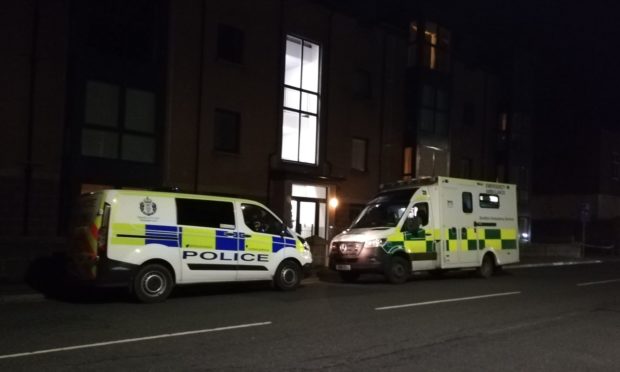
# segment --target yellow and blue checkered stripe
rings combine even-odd
[[[251,238],[243,233],[222,229],[157,225],[150,225],[117,223],[112,226],[111,244],[141,246],[151,244],[158,244],[173,248],[179,248],[183,247],[197,249],[208,249],[228,251],[259,251],[276,253],[285,248],[297,249],[297,240],[293,238],[268,235],[258,237],[253,234]],[[254,244],[247,250],[245,241],[249,239],[259,240],[260,244]]]

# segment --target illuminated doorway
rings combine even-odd
[[[326,206],[327,192],[327,188],[322,186],[303,185],[299,184],[292,184],[291,215],[292,226],[297,233],[304,238],[315,236],[325,239],[327,238],[327,210]]]

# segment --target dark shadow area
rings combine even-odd
[[[481,279],[477,274],[475,269],[456,269],[452,270],[442,270],[422,271],[413,273],[406,282],[419,281],[429,281],[463,279]],[[328,283],[366,284],[382,284],[391,285],[382,274],[372,273],[361,274],[359,278],[353,282],[347,282],[341,279],[339,275],[336,271],[327,269],[318,271],[316,274],[320,281]],[[512,276],[513,274],[501,268],[497,268],[492,277]]]

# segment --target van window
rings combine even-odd
[[[253,231],[275,235],[282,235],[284,228],[283,224],[279,221],[270,213],[265,209],[259,206],[251,204],[242,204],[242,210],[245,224]]]
[[[480,194],[479,197],[479,204],[481,208],[489,208],[498,209],[500,205],[499,200],[499,196],[494,194]]]
[[[177,221],[178,225],[197,226],[216,228],[225,228],[234,229],[235,225],[234,212],[234,207],[232,202],[228,202],[204,200],[182,199],[177,197],[176,201],[177,211]]]
[[[418,217],[420,221],[420,226],[425,226],[428,224],[429,220],[429,207],[428,203],[424,202],[425,203],[418,203],[413,206],[411,210],[411,214],[412,213],[414,217]]]
[[[463,192],[462,195],[462,208],[464,213],[472,213],[473,209],[473,202],[472,193],[470,192]]]

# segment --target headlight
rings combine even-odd
[[[364,248],[374,248],[383,246],[383,245],[386,241],[386,239],[374,239],[372,240],[366,241],[364,244]]]

